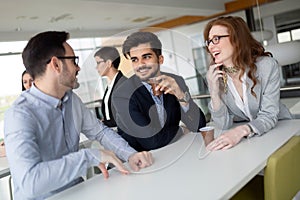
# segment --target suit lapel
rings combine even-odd
[[[123,75],[121,71],[119,71],[119,73],[117,75],[113,85],[112,88],[108,101],[108,106],[110,113],[109,112],[110,117],[112,117],[111,108],[111,103],[112,93],[114,90],[116,86],[117,85],[120,78],[124,76]],[[108,90],[108,87],[106,87],[103,97],[101,106],[101,110],[106,120],[106,116],[104,103],[104,99],[107,94]]]
[[[256,96],[256,97],[251,94],[251,88],[253,85],[253,81],[248,77],[246,78],[247,88],[248,101],[249,107],[250,112],[253,117],[254,118],[255,118],[260,108],[258,99],[261,99],[260,94],[261,96],[261,84],[260,84],[262,80],[261,81],[261,77],[257,76],[257,83],[253,90],[255,92]]]
[[[133,80],[135,87],[137,88],[135,92],[135,98],[137,98],[140,103],[140,107],[144,109],[143,110],[142,112],[145,112],[146,115],[150,114],[148,113],[151,107],[155,106],[155,102],[154,101],[151,94],[145,86],[141,82],[139,78],[134,75],[135,76]],[[153,122],[159,126],[161,126],[160,125],[157,108],[155,107],[155,109],[152,109],[152,113],[153,119],[151,120],[155,120],[155,122]]]
[[[246,117],[242,111],[238,108],[235,102],[234,96],[233,95],[229,89],[226,94],[225,92],[223,95],[224,95],[223,101],[224,100],[225,105],[227,105],[229,109],[233,114],[234,112],[234,115],[239,116],[244,118]]]
[[[116,78],[112,87],[112,90],[111,91],[114,91],[115,88],[118,83],[119,80],[123,75],[121,71],[120,70],[118,74],[117,74]],[[110,109],[108,110],[111,110],[110,106],[111,104],[112,92],[111,93],[108,100],[109,107]],[[104,97],[107,92],[107,87],[104,95]]]
[[[261,82],[261,78],[259,77],[257,77],[258,82],[254,88],[254,92],[255,92],[257,97],[254,97],[251,93],[251,87],[253,86],[253,82],[247,75],[246,77],[246,86],[247,92],[246,92],[248,100],[249,109],[252,116],[255,118],[259,108],[259,101],[256,99],[260,99],[261,89],[261,84],[258,84]],[[231,111],[233,113],[237,116],[242,117],[240,118],[248,119],[248,117],[236,106],[234,97],[230,90],[226,94],[222,94],[224,95],[223,101],[224,100],[225,103]]]
[[[104,100],[108,90],[108,87],[106,87],[102,100],[101,106],[101,110],[104,118],[106,119],[106,115],[105,110]]]

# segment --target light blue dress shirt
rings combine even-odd
[[[160,96],[155,96],[153,93],[151,85],[145,82],[142,82],[143,84],[147,89],[150,93],[153,100],[154,100],[158,114],[159,120],[162,128],[164,125],[164,103],[163,94],[159,95]]]
[[[62,100],[50,96],[42,92],[33,85],[29,90],[24,91],[5,114],[4,125],[4,130],[6,150],[14,185],[14,197],[16,200],[23,199],[43,199],[50,196],[75,184],[80,181],[80,177],[86,175],[87,169],[93,166],[98,166],[100,159],[100,151],[97,149],[79,149],[80,132],[84,134],[91,140],[97,140],[107,149],[114,151],[121,160],[127,161],[130,155],[136,152],[132,147],[115,132],[103,125],[83,103],[77,95],[71,91],[68,91]]]
[[[157,112],[159,113],[159,117],[160,123],[163,123],[164,121],[164,105],[163,107],[164,103],[163,94],[162,94],[159,96],[155,96],[153,93],[151,85],[145,82],[142,82],[143,84],[147,89],[150,93],[156,105]],[[189,104],[188,104],[185,106],[180,105],[184,112],[186,113],[189,109]],[[161,124],[162,127],[165,125]]]

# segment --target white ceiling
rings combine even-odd
[[[0,0],[0,41],[11,40],[26,40],[35,33],[47,30],[66,30],[72,33],[72,37],[77,36],[108,36],[125,31],[130,29],[147,27],[164,21],[187,15],[194,15],[205,16],[223,12],[225,3],[232,0]]]
[[[28,40],[30,37],[39,32],[49,30],[65,30],[71,33],[71,38],[80,37],[108,37],[126,31],[133,29],[148,27],[154,24],[163,22],[183,16],[191,15],[196,16],[209,16],[226,11],[224,4],[234,0],[0,0],[0,41]],[[289,6],[299,5],[300,0],[283,0],[270,4],[276,5],[276,9],[285,8]],[[272,12],[275,10],[269,4],[264,7]],[[268,13],[268,11],[261,13],[263,14]],[[251,1],[249,0],[239,0],[242,1]]]

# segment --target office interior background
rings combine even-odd
[[[225,15],[233,15],[242,17],[248,23],[256,38],[264,44],[266,49],[271,51],[281,65],[281,99],[290,109],[300,101],[300,0],[215,0],[211,1],[205,0],[154,0],[150,1],[144,0],[65,0],[40,1],[34,0],[23,1],[13,0],[7,1],[1,0],[0,25],[0,83],[1,87],[0,94],[0,138],[3,138],[3,127],[4,113],[18,96],[21,92],[21,75],[25,68],[22,62],[21,53],[29,38],[39,32],[49,30],[62,30],[70,32],[71,36],[69,42],[74,49],[76,55],[80,56],[79,63],[81,70],[78,75],[80,86],[75,91],[92,111],[98,114],[100,103],[106,84],[106,80],[98,75],[93,55],[95,51],[103,46],[110,45],[117,47],[121,51],[121,46],[126,36],[135,31],[144,30],[154,31],[159,37],[163,44],[163,53],[165,60],[161,70],[175,73],[184,77],[189,87],[194,100],[198,103],[208,117],[207,104],[209,100],[209,95],[206,84],[205,76],[209,61],[203,38],[203,29],[207,22],[212,18]],[[129,61],[122,57],[120,69],[128,77],[133,74]]]

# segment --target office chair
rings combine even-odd
[[[297,193],[300,189],[300,136],[293,136],[288,142],[270,156],[267,162],[267,167],[266,165],[264,176],[260,176],[258,175],[255,177],[244,187],[236,194],[232,198],[233,200],[242,199],[240,200],[254,199],[277,200],[281,200],[292,199]]]
[[[266,169],[265,170],[264,184],[265,196],[264,194],[266,200],[270,199],[274,200],[287,199],[292,199],[300,189],[300,136],[293,136],[287,143],[273,154],[272,154],[268,160]]]

